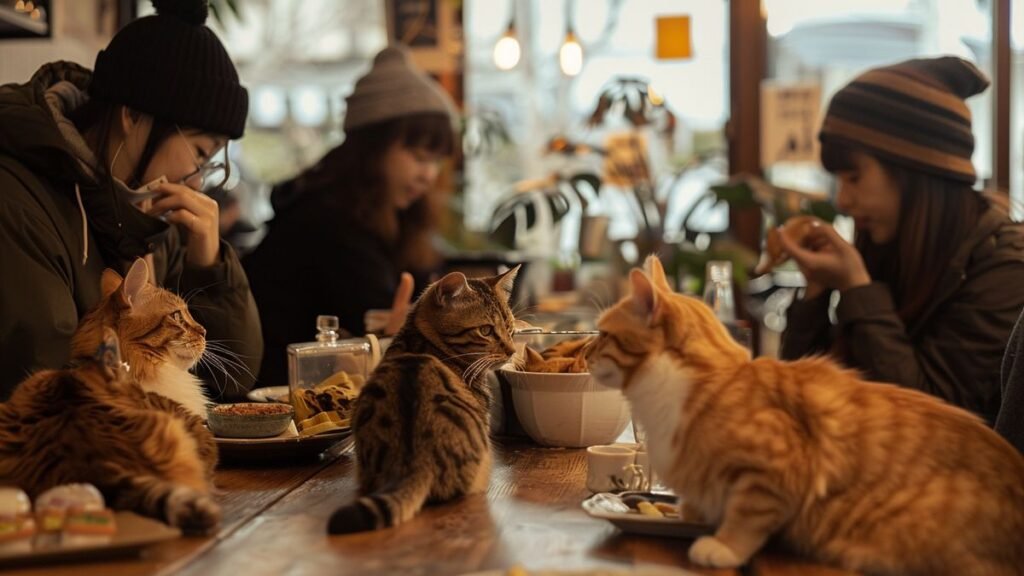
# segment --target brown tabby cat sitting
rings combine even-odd
[[[773,536],[800,554],[862,573],[892,575],[1024,575],[1024,457],[971,414],[920,392],[867,381],[821,357],[789,362],[766,358],[751,360],[701,300],[671,293],[658,259],[648,259],[649,276],[636,269],[630,274],[632,293],[602,315],[597,324],[601,333],[587,358],[593,375],[605,384],[622,387],[635,415],[647,430],[652,467],[684,500],[684,515],[716,526],[715,534],[695,540],[688,553],[693,561],[705,566],[734,567],[744,564]]]
[[[489,482],[491,463],[489,436],[490,391],[483,375],[489,369],[510,359],[514,352],[512,338],[514,319],[507,303],[518,267],[499,276],[485,279],[469,279],[455,271],[429,287],[415,304],[381,362],[361,392],[352,418],[361,498],[333,513],[328,528],[332,535],[391,527],[412,518],[427,501],[440,502],[483,491]]]
[[[113,508],[132,510],[189,530],[204,531],[219,524],[220,509],[210,496],[217,455],[215,442],[201,419],[178,403],[160,394],[146,391],[139,383],[135,365],[123,361],[119,351],[136,349],[135,355],[168,358],[173,362],[192,363],[203,351],[203,329],[193,322],[182,299],[147,283],[147,266],[139,259],[123,281],[109,291],[97,309],[84,318],[75,335],[73,368],[38,372],[21,383],[6,403],[0,404],[0,479],[20,486],[34,496],[55,485],[86,481],[99,487]],[[92,342],[92,351],[87,353],[85,342]]]

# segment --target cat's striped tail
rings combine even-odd
[[[426,471],[403,478],[397,485],[359,498],[354,502],[341,507],[332,514],[328,524],[328,533],[333,534],[345,534],[376,530],[398,525],[413,518],[422,508],[429,494],[433,480],[430,474]]]

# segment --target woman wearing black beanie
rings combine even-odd
[[[199,191],[225,183],[228,167],[211,161],[213,156],[244,131],[249,98],[223,45],[206,25],[207,0],[153,0],[158,14],[138,19],[124,27],[97,56],[94,72],[68,61],[44,65],[27,84],[0,86],[0,275],[3,279],[0,311],[0,401],[33,369],[60,367],[69,360],[69,342],[80,318],[101,299],[101,272],[108,267],[123,273],[134,259],[145,257],[155,283],[189,297],[190,313],[206,328],[208,342],[220,342],[235,359],[224,371],[202,375],[212,399],[241,398],[252,385],[263,347],[258,314],[244,273],[233,250],[219,238],[217,203]]]

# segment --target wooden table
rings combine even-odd
[[[791,558],[763,555],[742,571],[697,569],[687,562],[688,541],[625,535],[606,522],[588,517],[579,504],[589,494],[585,487],[585,451],[541,448],[522,440],[506,439],[495,442],[495,466],[488,493],[441,506],[427,508],[411,522],[390,530],[338,537],[326,536],[327,517],[340,505],[352,500],[356,492],[351,455],[335,454],[318,463],[284,468],[262,469],[224,468],[216,475],[225,519],[217,534],[209,537],[189,537],[151,547],[142,556],[122,560],[18,570],[2,574],[62,576],[209,575],[301,575],[353,574],[454,575],[521,564],[527,568],[626,567],[644,562],[679,567],[700,574],[733,576],[753,574],[763,576],[841,576],[847,573],[804,563]]]

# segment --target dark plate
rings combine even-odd
[[[270,465],[317,460],[321,454],[330,449],[344,450],[351,441],[351,428],[305,437],[280,437],[256,439],[216,438],[221,463],[222,462],[266,465]],[[345,442],[346,446],[337,446]]]

